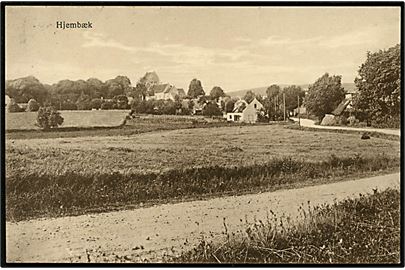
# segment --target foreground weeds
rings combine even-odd
[[[50,172],[42,173],[23,171],[17,171],[6,179],[6,219],[14,221],[39,217],[58,216],[82,214],[88,212],[106,211],[125,206],[150,202],[166,202],[175,199],[193,198],[197,199],[204,195],[238,194],[242,192],[253,191],[273,190],[288,186],[293,186],[308,181],[313,183],[322,182],[330,182],[336,179],[355,174],[381,171],[399,167],[399,161],[384,155],[376,155],[371,158],[365,158],[359,155],[355,155],[351,157],[342,157],[332,156],[327,160],[320,162],[311,162],[289,158],[273,159],[267,163],[241,167],[227,167],[213,166],[209,167],[174,169],[158,173],[129,173],[113,171],[109,173],[70,171]]]
[[[400,191],[390,189],[380,193],[376,191],[374,195],[366,196],[362,195],[357,199],[349,199],[340,203],[313,208],[304,211],[301,207],[302,221],[296,225],[287,225],[273,216],[265,222],[260,221],[247,228],[244,235],[235,236],[228,233],[225,241],[221,243],[208,243],[204,240],[192,251],[183,254],[179,257],[170,260],[175,262],[192,263],[200,262],[209,263],[318,263],[325,264],[336,263],[340,264],[355,263],[399,263],[400,257]]]

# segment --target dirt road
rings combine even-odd
[[[356,197],[361,193],[372,193],[373,188],[383,190],[389,187],[399,188],[399,173],[311,187],[256,194],[218,198],[208,200],[161,205],[153,207],[90,215],[26,221],[15,223],[6,223],[7,262],[72,262],[135,261],[147,260],[152,261],[158,261],[164,254],[177,254],[182,250],[190,249],[203,237],[210,239],[223,237],[224,225],[224,218],[229,231],[235,231],[246,228],[245,220],[265,220],[270,209],[279,216],[284,214],[294,219],[298,216],[298,207],[310,201],[311,206],[338,201],[351,197]]]
[[[315,121],[308,119],[300,119],[300,122],[301,126],[306,127],[321,129],[326,129],[343,130],[356,131],[373,132],[377,132],[391,135],[395,135],[400,136],[400,129],[388,129],[368,128],[370,127],[364,128],[347,127],[343,126],[327,126],[315,125]],[[298,118],[290,118],[296,122],[298,122]]]

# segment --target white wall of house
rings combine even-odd
[[[264,108],[264,107],[255,97],[252,102],[248,104],[247,108],[248,107],[250,106],[252,107],[256,110],[260,110]]]
[[[154,94],[154,98],[157,100],[164,100],[165,98],[165,93],[163,92],[159,92],[161,93],[156,93]]]
[[[226,115],[227,121],[240,122],[244,121],[243,120],[243,113],[227,113]]]
[[[242,121],[248,123],[253,123],[257,122],[258,115],[257,117],[258,110],[254,108],[256,107],[254,105],[253,103],[251,107],[250,104],[249,104],[243,112],[242,115],[243,113]],[[257,104],[256,105],[257,107]]]
[[[8,103],[9,104],[11,100],[9,96],[7,95],[5,95],[5,103],[6,107]]]

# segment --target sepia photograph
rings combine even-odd
[[[403,2],[357,3],[259,3],[163,3],[127,2],[119,5],[109,2],[72,2],[52,3],[2,2],[2,175],[2,266],[57,264],[73,266],[93,264],[190,265],[284,265],[365,266],[369,265],[404,266],[402,228],[401,122]]]

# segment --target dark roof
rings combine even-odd
[[[337,116],[341,115],[346,108],[350,103],[350,100],[348,99],[344,99],[337,107],[333,112],[332,110],[332,114],[336,116]]]
[[[158,84],[160,85],[155,85],[151,86],[150,90],[154,92],[152,93],[160,93],[164,91],[167,87],[168,86],[170,85],[168,84]]]

